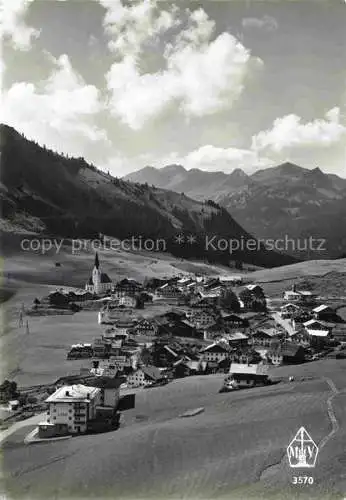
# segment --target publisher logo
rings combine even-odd
[[[315,467],[316,462],[318,453],[318,447],[304,427],[301,427],[298,431],[295,436],[292,440],[287,448],[287,452],[289,464],[291,468],[311,468]]]

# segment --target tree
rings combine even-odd
[[[34,302],[34,309],[38,309],[38,307],[40,304],[40,302],[38,298],[35,298],[33,302]]]
[[[312,291],[313,287],[312,283],[308,280],[306,279],[302,279],[297,285],[297,289],[299,290]]]
[[[144,302],[143,298],[144,297],[138,296],[136,298],[136,309],[144,309]]]
[[[220,298],[220,306],[224,309],[236,312],[240,312],[240,304],[238,299],[235,293],[230,289],[225,289],[227,290],[224,290]]]
[[[19,395],[17,388],[17,383],[13,381],[6,380],[1,384],[0,389],[0,400],[3,402],[7,402],[13,399],[17,399]]]

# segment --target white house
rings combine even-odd
[[[161,372],[157,367],[153,366],[144,366],[136,370],[127,376],[127,385],[134,387],[144,386],[148,386],[163,379]]]
[[[230,350],[229,345],[225,342],[220,342],[218,343],[214,343],[208,346],[201,351],[202,360],[209,362],[214,362],[219,363],[225,359],[229,357]]]
[[[135,297],[128,295],[123,295],[119,297],[119,306],[122,306],[130,308],[134,308],[136,305],[137,301]]]
[[[94,419],[96,415],[96,407],[101,404],[101,389],[80,384],[69,386],[64,386],[60,388],[46,399],[46,403],[49,405],[47,413],[47,423],[53,425],[58,429],[59,433],[82,433],[86,431],[88,421]]]

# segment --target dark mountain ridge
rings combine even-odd
[[[113,177],[97,169],[82,158],[70,158],[58,154],[27,139],[10,127],[3,125],[1,129],[1,150],[2,160],[0,192],[2,208],[2,220],[17,228],[25,228],[37,233],[61,236],[67,238],[98,238],[100,233],[122,239],[134,236],[154,239],[164,239],[167,243],[167,250],[175,255],[187,258],[191,257],[228,264],[232,261],[242,261],[261,266],[273,267],[294,262],[293,258],[277,253],[271,252],[262,247],[257,251],[246,249],[232,252],[206,247],[205,240],[207,236],[247,241],[252,238],[231,216],[224,208],[211,201],[196,201],[183,194],[179,194],[165,189],[150,187],[146,184],[133,183]],[[176,241],[176,236],[181,233],[194,235],[197,240],[192,244],[182,244]]]

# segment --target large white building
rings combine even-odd
[[[95,418],[96,414],[96,407],[102,404],[102,392],[100,388],[87,386],[81,384],[65,386],[60,388],[46,399],[49,406],[47,412],[47,417],[46,424],[53,426],[61,433],[84,433],[87,429],[87,423]]]
[[[90,292],[98,295],[103,294],[112,290],[113,286],[112,280],[110,278],[107,274],[102,272],[100,266],[97,251],[95,257],[94,267],[92,271],[92,274],[86,284],[85,289]]]

